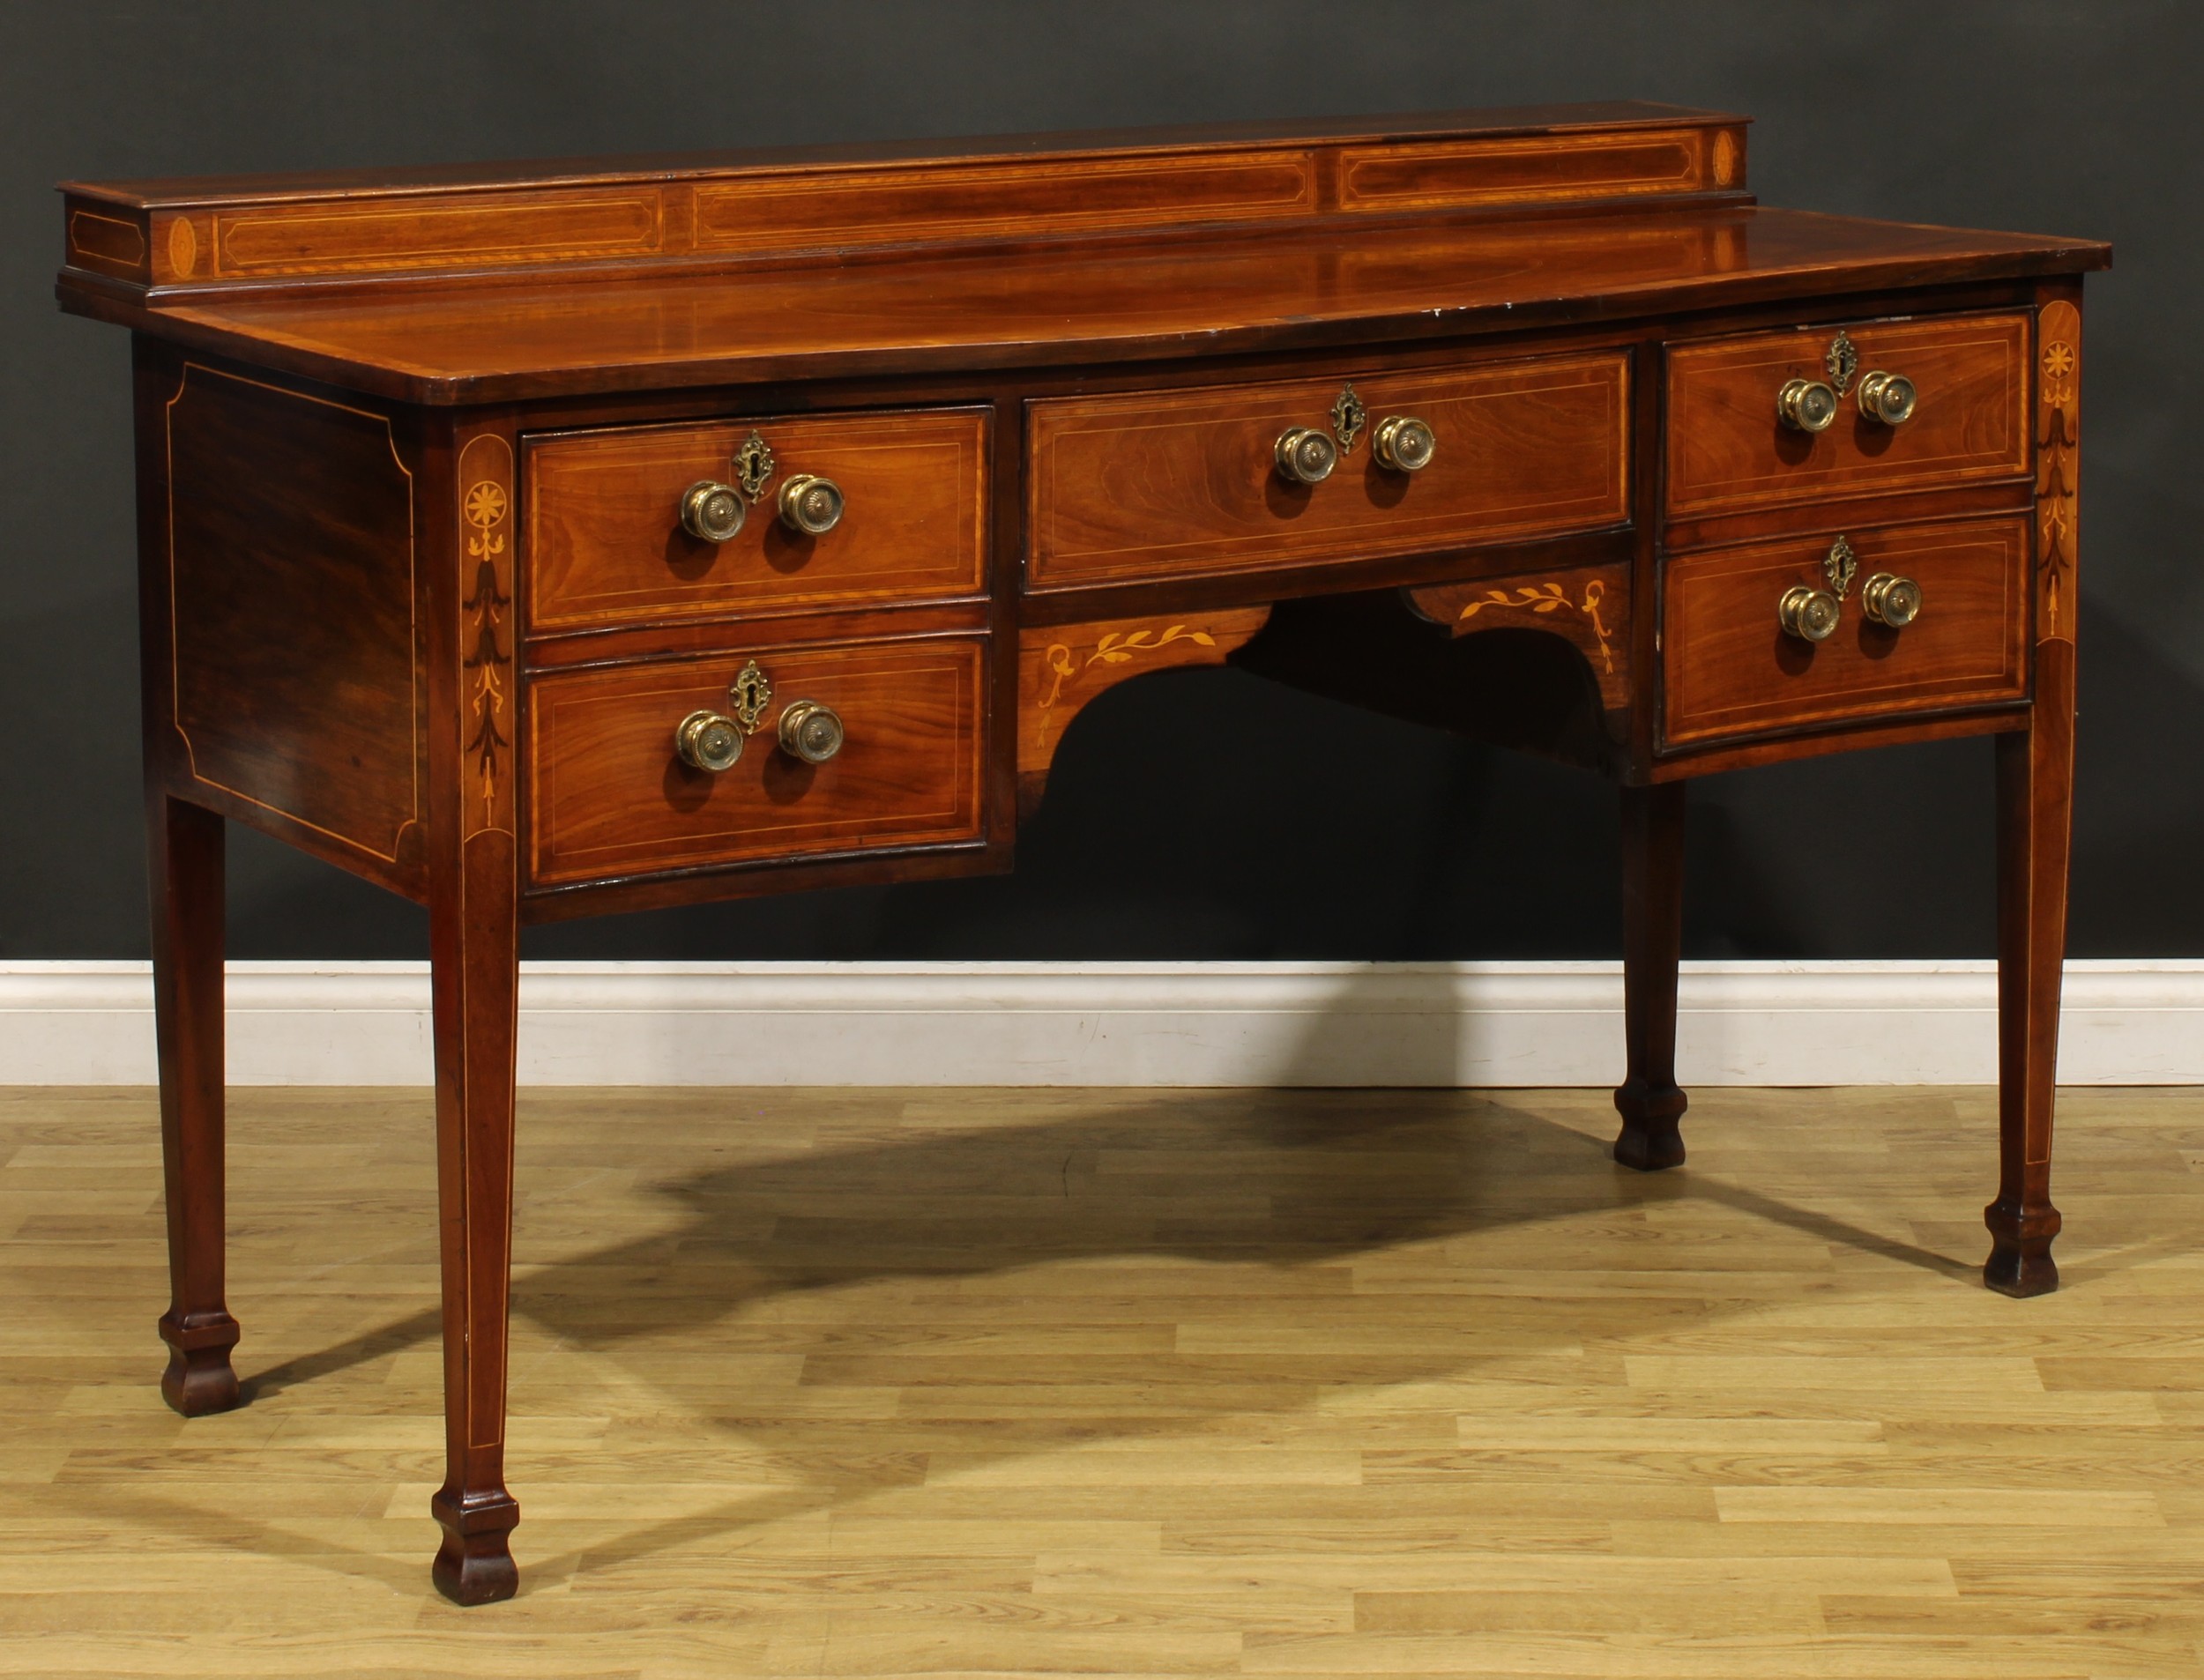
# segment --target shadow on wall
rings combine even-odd
[[[1009,877],[805,895],[535,929],[525,948],[540,957],[952,960],[1375,960],[1604,958],[1620,954],[1616,792],[1599,777],[1395,721],[1227,669],[1144,674],[1113,689],[1079,714],[1061,744],[1046,798],[1019,836],[1017,873]],[[1977,738],[1888,747],[1706,777],[1693,785],[1687,829],[1686,952],[1694,957],[1902,959],[1989,956],[1995,951],[1993,746]],[[2075,955],[2175,955],[2204,948],[2204,876],[2185,861],[2204,826],[2204,753],[2171,749],[2204,725],[2204,689],[2101,611],[2085,620],[2072,948]]]
[[[1102,696],[1066,734],[1047,799],[1021,836],[1018,873],[1005,878],[808,893],[530,930],[529,956],[637,959],[1427,960],[1614,956],[1620,949],[1615,792],[1597,777],[1461,740],[1228,671],[1177,671],[1141,677]],[[1692,790],[1685,948],[1694,956],[1883,957],[1988,955],[1994,950],[1992,748],[1986,740],[1955,740],[1850,755],[1707,778]],[[109,595],[0,621],[0,773],[11,795],[0,812],[0,957],[143,956],[145,925],[133,602]],[[2204,873],[2193,866],[2204,821],[2204,686],[2107,610],[2085,607],[2071,946],[2074,956],[2172,955],[2204,949]],[[421,911],[272,841],[232,831],[231,948],[238,957],[410,958],[426,951]],[[10,644],[81,649],[59,681],[34,660],[6,658]]]
[[[2079,651],[2077,754],[2068,952],[2074,957],[2165,956],[2204,953],[2204,680],[2178,666],[2148,638],[2108,610],[2092,610],[2085,591]]]

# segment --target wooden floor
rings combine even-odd
[[[2062,1293],[2015,1303],[1978,1287],[1995,1122],[1987,1092],[1709,1091],[1694,1104],[1686,1169],[1642,1178],[1605,1159],[1613,1117],[1600,1093],[639,1091],[527,1094],[521,1123],[510,1479],[522,1507],[519,1599],[463,1613],[432,1593],[428,1496],[441,1476],[430,1119],[426,1092],[240,1091],[233,1099],[232,1285],[249,1405],[186,1424],[160,1405],[153,1319],[165,1302],[154,1103],[144,1091],[0,1091],[0,1671],[10,1675],[622,1676],[943,1674],[1492,1676],[2051,1680],[2204,1675],[2204,1092],[2069,1092],[2061,1114]]]

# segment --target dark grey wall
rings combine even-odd
[[[2096,235],[2118,244],[2118,270],[2090,285],[2085,457],[2081,732],[2072,948],[2077,955],[2204,954],[2204,486],[2200,162],[2193,91],[2204,62],[2204,10],[2189,0],[1856,0],[1823,7],[1758,0],[1404,0],[1293,8],[1271,1],[808,0],[800,6],[516,0],[468,4],[9,4],[0,22],[0,956],[142,954],[126,335],[55,313],[58,177],[361,165],[1642,95],[1753,113],[1752,181],[1764,201],[1880,216]],[[1613,793],[1605,784],[1217,673],[1166,674],[1125,687],[1087,712],[1069,735],[1014,879],[824,894],[541,929],[533,955],[643,956],[1434,956],[1605,955],[1616,949]],[[1699,955],[1964,956],[1991,950],[1990,747],[1962,740],[1701,781],[1693,817],[1689,946]],[[234,948],[240,955],[411,956],[425,948],[419,911],[242,834],[232,844]]]

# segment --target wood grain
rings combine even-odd
[[[1623,1126],[1612,1147],[1619,1163],[1649,1172],[1682,1165],[1687,1156],[1679,1126],[1689,1100],[1677,1082],[1674,1062],[1683,918],[1687,785],[1679,783],[1620,789],[1622,857],[1626,1077],[1612,1096]]]
[[[443,1535],[429,1572],[438,1590],[462,1605],[510,1597],[518,1582],[508,1538],[520,1514],[504,1476],[516,1089],[519,867],[515,601],[517,596],[516,456],[510,430],[477,420],[432,429],[424,457],[423,495],[438,516],[428,523],[432,732],[428,866],[444,1432],[443,1477],[426,1503]]]
[[[1442,549],[1600,528],[1627,517],[1627,355],[1608,352],[1473,363],[1453,368],[1375,373],[1349,367],[1334,375],[1288,382],[1039,401],[1030,405],[1030,588],[1038,591],[1136,579],[1162,579]],[[1321,485],[1289,484],[1276,470],[1275,442],[1291,427],[1322,427],[1342,386],[1351,382],[1374,427],[1389,415],[1423,418],[1439,440],[1432,465],[1411,475],[1381,467],[1364,437]]]
[[[1628,566],[1618,563],[1536,574],[1412,588],[1404,591],[1414,609],[1457,636],[1500,629],[1531,628],[1564,638],[1577,649],[1599,690],[1603,706],[1610,711],[1625,710],[1634,696],[1629,629],[1633,620]]]
[[[579,266],[537,284],[319,287],[277,283],[224,298],[177,294],[148,308],[118,283],[65,271],[58,289],[64,308],[358,390],[436,405],[799,379],[921,375],[1341,348],[1808,300],[1818,315],[1832,294],[1897,291],[1905,308],[1917,288],[2030,279],[2107,265],[2109,248],[2086,241],[1938,228],[1692,201],[1590,217],[1374,219],[1313,231],[1171,242],[1133,241],[815,268],[760,265],[740,272],[617,277]]]
[[[529,626],[538,632],[859,603],[881,603],[973,595],[983,586],[987,413],[964,408],[733,420],[703,426],[612,427],[530,439],[525,449],[530,560]],[[754,429],[772,448],[778,472],[733,539],[717,546],[689,536],[680,525],[680,496],[693,482],[730,480],[734,450]],[[815,538],[793,532],[778,519],[773,493],[797,472],[828,477],[844,490],[846,510],[835,528]]]
[[[1739,184],[1743,178],[1743,128],[1721,127],[1582,134],[1563,138],[1490,139],[1467,143],[1347,147],[1338,160],[1341,208],[1359,212],[1455,209],[1702,192]]]
[[[171,1354],[160,1384],[163,1399],[182,1416],[198,1416],[226,1409],[238,1402],[239,1388],[230,1354],[242,1333],[226,1302],[225,1019],[223,999],[226,886],[225,834],[220,816],[168,796],[156,764],[147,779],[146,819],[159,1055],[166,1073],[160,1112],[171,1300],[158,1326]]]
[[[1814,325],[1679,346],[1669,351],[1668,512],[1683,516],[1837,495],[1881,494],[1917,485],[1949,486],[2025,477],[2029,470],[2029,427],[2030,321],[2024,312],[1843,325],[1858,350],[1859,376],[1878,369],[1911,378],[1920,395],[1914,416],[1895,427],[1865,420],[1854,400],[1858,379],[1842,398],[1836,420],[1820,435],[1787,428],[1777,417],[1776,394],[1792,376],[1829,383],[1823,358],[1839,327]]]
[[[231,277],[347,276],[382,271],[536,264],[657,251],[662,245],[659,198],[656,191],[614,189],[491,194],[297,204],[257,211],[216,210],[212,219],[212,262],[215,274]]]
[[[1054,161],[949,163],[909,169],[817,170],[696,186],[696,249],[708,251],[755,252],[973,242],[994,239],[1165,229],[1175,224],[1225,224],[1304,219],[1317,211],[1318,163],[1313,150],[1292,147],[1250,152],[1084,160],[1068,169]]]
[[[428,1505],[443,1535],[430,1571],[437,1588],[458,1604],[477,1604],[512,1596],[518,1580],[508,1539],[520,1515],[504,1474],[513,1208],[517,979],[517,843],[508,829],[477,829],[458,843],[456,866],[434,871],[429,901],[436,1094],[436,1163],[445,1446],[443,1478]]]
[[[65,197],[65,248],[70,264],[105,277],[143,285],[151,279],[152,235],[146,217],[141,212],[99,203],[71,193]]]
[[[173,639],[171,717],[192,779],[320,834],[371,864],[395,865],[406,830],[421,818],[422,697],[416,681],[414,482],[386,416],[187,362],[158,419],[165,432],[168,522],[168,553],[154,558],[166,572]]]
[[[2075,659],[2081,319],[2077,292],[2048,296],[2041,308],[2036,407],[2040,462],[2034,704],[2028,731],[1999,740],[1998,758],[2000,1177],[1999,1194],[1984,1212],[1993,1240],[1984,1276],[1991,1287],[2022,1297],[2056,1289],[2059,1274],[2049,1251],[2063,1223],[2049,1192],[2059,1015],[2072,841],[2075,721]]]
[[[1668,562],[1664,613],[1664,720],[1666,742],[1679,744],[1849,718],[1884,717],[1908,710],[2015,700],[2029,693],[2029,522],[2009,517],[1850,532],[1859,566],[1836,634],[1818,645],[1792,637],[1777,624],[1776,603],[1794,584],[1827,588],[1821,567],[1835,532],[1672,558]],[[1918,619],[1900,631],[1869,621],[1858,600],[1860,586],[1879,569],[1891,571],[1919,582],[1925,604]]]
[[[716,257],[951,247],[1103,234],[1170,237],[1232,225],[1310,225],[1359,213],[1743,194],[1743,120],[1716,113],[1624,100],[1604,105],[1403,114],[1325,124],[1262,123],[984,138],[936,146],[817,146],[639,159],[509,165],[471,172],[438,168],[69,184],[71,264],[143,286],[212,286],[279,279],[352,279],[379,275],[421,277],[587,261],[642,272]]]
[[[1690,747],[1664,754],[1653,762],[1649,779],[1654,782],[1680,781],[1702,775],[1798,761],[1819,755],[1892,746],[2022,732],[2027,728],[2028,702],[2022,698],[1996,704],[1881,721],[1871,718],[1800,733],[1779,734]]]
[[[241,1089],[231,1112],[234,1245],[249,1409],[183,1421],[160,1404],[146,1310],[164,1270],[157,1115],[150,1091],[1,1092],[0,1632],[13,1672],[197,1676],[473,1673],[540,1680],[984,1671],[1113,1676],[1302,1672],[1939,1680],[2097,1674],[2191,1680],[2198,1643],[2196,1230],[2204,1226],[2204,1126],[2188,1093],[2070,1090],[2064,1193],[2099,1213],[2065,1238],[2066,1292],[2020,1304],[1972,1286],[1989,1090],[1701,1092],[1688,1167],[1645,1179],[1603,1158],[1613,1117],[1604,1093],[705,1090],[522,1093],[510,1459],[526,1500],[520,1597],[487,1612],[446,1607],[421,1578],[441,1454],[430,1093]]]
[[[530,880],[549,883],[882,848],[970,844],[980,838],[983,637],[927,637],[873,645],[780,647],[760,658],[775,694],[771,712],[733,769],[715,777],[684,765],[675,753],[674,727],[693,710],[728,710],[728,686],[746,661],[743,653],[545,674],[532,680],[527,707]],[[837,758],[809,766],[778,751],[771,728],[783,706],[800,697],[825,703],[841,715],[848,739]]]

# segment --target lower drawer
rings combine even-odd
[[[1852,531],[1843,539],[1855,559],[1854,575],[1843,580],[1835,631],[1819,643],[1802,639],[1779,622],[1779,604],[1795,585],[1837,594],[1843,563],[1829,564],[1836,532],[1792,538],[1673,557],[1666,564],[1663,600],[1664,737],[1669,746],[1818,725],[2024,699],[2028,691],[2029,520],[2023,515],[1955,523]],[[1871,578],[1886,574],[1912,580],[1919,587],[1920,610],[1912,622],[1895,629],[1868,616],[1862,598]]]
[[[771,691],[733,765],[715,774],[683,761],[676,734],[684,719],[699,711],[737,717],[742,708],[734,690],[754,657],[747,652],[540,674],[529,685],[526,732],[530,880],[546,885],[838,853],[976,842],[982,836],[984,637],[964,635],[884,643],[783,646],[757,651],[754,661]],[[844,727],[841,748],[823,762],[808,762],[779,746],[776,729],[786,709],[805,700],[832,710]]]

